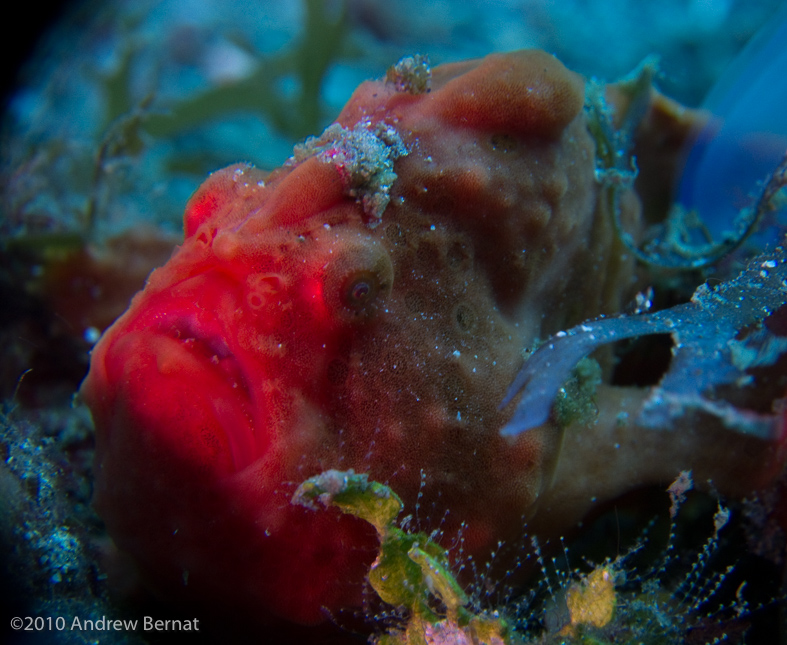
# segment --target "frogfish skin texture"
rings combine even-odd
[[[376,554],[375,532],[361,521],[329,511],[316,513],[289,503],[297,484],[329,467],[364,472],[396,490],[421,528],[442,528],[445,545],[463,535],[465,553],[485,558],[500,540],[516,540],[551,480],[561,439],[559,429],[548,424],[509,441],[498,434],[515,407],[497,408],[522,363],[522,348],[592,316],[616,311],[629,292],[632,266],[622,259],[607,216],[598,207],[594,142],[587,130],[583,79],[543,52],[523,51],[433,69],[431,92],[389,79],[362,83],[330,129],[296,149],[293,159],[270,175],[241,164],[213,173],[189,201],[185,214],[185,241],[96,345],[81,393],[93,413],[97,432],[95,504],[117,546],[132,555],[150,587],[166,598],[198,600],[310,625],[325,620],[326,612],[361,605],[364,576]],[[636,221],[639,206],[632,198],[628,218]]]

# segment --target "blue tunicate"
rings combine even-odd
[[[696,210],[715,239],[720,240],[723,233],[734,229],[733,221],[740,209],[751,206],[759,186],[777,166],[787,150],[787,13],[784,9],[748,45],[722,76],[703,104],[713,117],[698,134],[688,155],[678,190],[678,201],[688,210]]]

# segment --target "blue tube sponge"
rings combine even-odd
[[[732,222],[740,209],[752,205],[753,197],[758,191],[758,182],[763,182],[779,163],[787,150],[787,41],[787,11],[781,11],[748,45],[722,76],[702,106],[713,115],[698,135],[687,157],[678,192],[678,201],[687,209],[696,209],[715,239],[719,240],[722,233],[734,229]]]

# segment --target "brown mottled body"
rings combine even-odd
[[[520,529],[520,518],[530,515],[550,479],[559,439],[556,428],[542,428],[509,445],[497,433],[511,411],[496,409],[521,362],[521,350],[557,331],[592,316],[617,311],[631,287],[632,264],[620,261],[608,216],[597,208],[598,190],[594,177],[595,151],[582,108],[584,82],[543,52],[526,52],[437,68],[431,95],[406,95],[378,82],[363,84],[337,120],[346,127],[364,118],[383,118],[396,125],[410,153],[396,164],[398,178],[380,227],[372,233],[390,256],[394,269],[394,287],[386,304],[386,320],[363,340],[361,353],[349,352],[350,379],[333,405],[332,422],[353,429],[353,443],[361,454],[344,455],[351,466],[387,481],[412,505],[424,471],[423,505],[435,505],[432,516],[450,512],[444,526],[454,532],[461,521],[472,552],[492,547],[501,536],[514,537]],[[364,415],[363,401],[376,401],[376,419]],[[488,521],[490,506],[500,520]]]
[[[522,361],[522,348],[589,317],[618,311],[631,290],[632,259],[623,257],[607,214],[599,208],[594,142],[587,130],[583,79],[543,52],[525,51],[435,69],[430,93],[411,94],[381,80],[362,84],[327,133],[296,150],[296,159],[268,177],[246,165],[214,173],[190,200],[185,217],[186,240],[167,265],[156,271],[128,310],[97,344],[82,392],[97,425],[96,504],[117,544],[137,560],[150,585],[164,594],[306,623],[323,621],[325,611],[361,605],[364,572],[375,555],[375,535],[357,519],[290,506],[289,499],[297,483],[328,468],[355,469],[391,485],[424,528],[440,528],[447,544],[463,533],[464,552],[485,559],[499,541],[517,539],[551,482],[562,432],[551,423],[507,441],[498,433],[514,408],[497,409]],[[628,194],[625,218],[636,227],[639,203]]]

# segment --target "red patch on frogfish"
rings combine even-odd
[[[558,429],[547,425],[508,442],[498,432],[513,410],[496,408],[521,363],[521,349],[533,340],[604,312],[617,311],[631,264],[603,261],[615,238],[605,217],[598,215],[593,143],[583,110],[584,82],[546,53],[526,51],[435,69],[430,93],[410,94],[380,80],[362,84],[323,140],[309,141],[289,164],[269,176],[242,164],[214,173],[190,200],[184,219],[186,240],[167,265],[155,271],[128,310],[96,345],[82,393],[93,413],[97,431],[95,504],[116,544],[135,558],[149,584],[161,594],[307,624],[324,621],[325,612],[360,606],[365,574],[376,553],[375,532],[359,520],[330,511],[315,513],[289,504],[296,484],[328,468],[354,469],[393,486],[412,514],[420,492],[419,522],[441,527],[447,544],[462,530],[465,553],[485,557],[501,539],[515,539],[551,478],[560,439]]]

